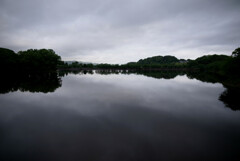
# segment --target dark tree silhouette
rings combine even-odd
[[[0,70],[7,70],[17,68],[18,60],[18,56],[17,53],[16,55],[14,51],[4,48],[0,48]]]
[[[19,58],[19,60],[21,68],[29,70],[56,70],[57,66],[61,60],[61,57],[56,54],[52,49],[39,49],[41,50],[34,49],[30,49],[26,51],[20,51],[18,52]]]
[[[240,102],[239,98],[240,94],[240,90],[239,88],[227,87],[226,87],[227,89],[220,95],[219,100],[221,100],[226,106],[235,111],[238,110],[240,110]]]
[[[50,92],[54,92],[57,88],[61,87],[61,78],[59,77],[57,72],[46,72],[26,73],[13,73],[9,72],[1,75],[0,84],[0,93],[6,93],[13,92],[19,90],[21,91],[38,92],[46,93]]]
[[[235,49],[232,53],[232,56],[235,57],[240,57],[240,48]]]

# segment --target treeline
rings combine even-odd
[[[39,49],[41,50],[34,49],[30,49],[26,51],[20,51],[17,53],[11,50],[3,48],[0,48],[0,70],[4,70],[11,69],[9,70],[32,71],[57,70],[55,69],[64,70],[100,69],[109,70],[150,70],[154,71],[165,70],[195,71],[212,73],[224,76],[229,75],[233,76],[240,77],[240,48],[238,48],[233,51],[231,56],[221,55],[208,55],[200,57],[195,60],[191,60],[179,59],[173,56],[156,56],[140,60],[136,62],[130,62],[122,65],[116,64],[101,64],[81,63],[77,62],[69,63],[61,61],[61,57],[55,53],[52,49]]]
[[[235,57],[235,56],[217,55],[207,55],[209,56],[204,56],[196,59],[196,60],[188,62],[188,68],[193,69],[195,69],[201,72],[206,72],[218,74],[220,75],[233,74],[239,75],[240,67],[240,55]]]
[[[59,65],[59,68],[66,69],[86,68],[103,69],[134,69],[138,70],[145,69],[180,69],[187,68],[187,60],[182,59],[178,60],[176,57],[172,56],[155,56],[157,57],[153,57],[139,60],[138,62],[131,62],[124,64],[121,65],[117,64],[94,64],[88,63],[90,64],[85,64],[77,62],[69,63],[66,62]]]
[[[1,60],[0,66],[0,70],[3,71],[9,70],[14,71],[22,71],[26,72],[27,71],[37,71],[56,70],[58,64],[61,64],[61,57],[55,53],[52,49],[39,49],[41,50],[34,49],[30,49],[26,51],[20,51],[17,53],[11,50],[4,48],[0,48],[0,62]]]
[[[96,69],[127,70],[125,69],[134,70],[173,70],[192,71],[207,72],[222,75],[228,75],[230,74],[240,76],[240,48],[236,48],[233,52],[231,56],[223,55],[206,55],[193,60],[188,59],[188,60],[183,59],[179,59],[173,56],[157,56],[144,59],[140,59],[139,61],[135,62],[130,62],[126,64],[118,65],[120,64],[85,64],[77,62],[69,63],[71,64],[62,62],[63,63],[58,66],[60,70],[61,69]]]

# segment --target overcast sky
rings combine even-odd
[[[0,46],[12,49],[16,52],[20,50],[47,48],[55,50],[57,54],[61,56],[63,60],[75,60],[98,63],[124,63],[152,56],[161,55],[173,55],[179,58],[194,58],[208,54],[225,54],[230,55],[233,50],[240,46],[240,0],[0,0]]]

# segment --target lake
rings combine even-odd
[[[51,75],[37,76],[28,75],[24,77],[13,76],[8,79],[1,80],[0,109],[0,160],[5,161],[11,160],[52,161],[77,161],[81,160],[86,161],[98,160],[107,161],[140,160],[149,161],[154,160],[158,161],[191,160],[198,161],[240,160],[240,111],[236,102],[230,100],[229,96],[237,96],[220,83],[216,82],[212,83],[201,81],[186,74],[150,73],[113,73],[94,71],[80,72]]]

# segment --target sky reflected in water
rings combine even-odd
[[[135,74],[112,74],[108,75],[92,74],[71,74],[63,77],[61,87],[56,89],[54,93],[36,93],[16,91],[0,95],[0,160],[96,160],[181,160],[239,160],[240,138],[240,111],[234,111],[224,105],[218,98],[225,89],[220,83],[205,83],[195,79],[190,79],[185,76],[178,76],[173,79],[157,79]]]

